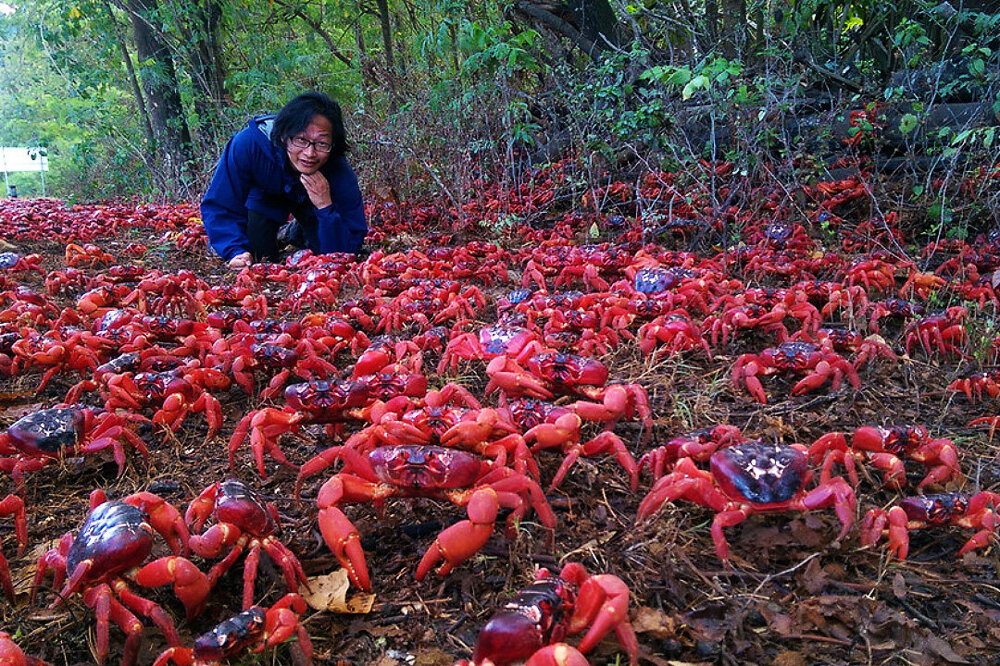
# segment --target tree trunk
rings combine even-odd
[[[188,14],[190,21],[192,42],[188,56],[190,74],[195,87],[194,106],[198,116],[202,119],[201,126],[208,128],[215,126],[214,120],[225,103],[225,68],[220,49],[218,37],[219,23],[222,16],[222,9],[216,0],[204,0],[194,3]]]
[[[739,57],[743,53],[747,37],[747,25],[746,0],[723,0],[723,10],[722,15],[723,19],[722,50],[724,57],[731,59]]]
[[[110,25],[120,49],[129,79],[130,86],[138,108],[147,143],[151,146],[155,144],[155,139],[149,115],[134,67],[125,41],[118,30],[119,25],[114,16],[110,4],[104,3]]]
[[[157,24],[152,20],[155,8],[155,0],[127,0],[127,8],[130,15],[139,61],[153,63],[141,68],[140,75],[148,103],[157,152],[165,168],[162,175],[173,181],[178,180],[184,166],[190,159],[190,134],[185,119],[177,85],[175,70],[167,44],[160,34],[152,26]]]
[[[390,93],[390,111],[395,112],[397,107],[396,80],[396,72],[393,53],[393,44],[391,20],[389,12],[387,0],[376,0],[379,15],[386,66],[386,77],[388,81]]]
[[[616,16],[608,0],[568,0],[557,3],[540,0],[519,0],[515,6],[515,10],[547,28],[551,31],[570,40],[573,44],[596,60],[603,54],[622,43],[622,33]]]

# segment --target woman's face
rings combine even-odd
[[[314,115],[304,130],[286,141],[286,148],[289,160],[295,170],[308,175],[317,172],[329,159],[333,136],[333,130],[331,122],[323,115]],[[303,143],[306,147],[300,147]]]

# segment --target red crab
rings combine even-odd
[[[42,256],[38,254],[21,255],[13,252],[2,252],[0,255],[0,269],[9,272],[20,272],[35,271],[43,274],[46,272],[41,268]]]
[[[655,481],[673,469],[677,462],[684,458],[690,458],[698,462],[706,462],[720,448],[739,444],[746,441],[739,427],[728,425],[718,425],[712,428],[699,429],[673,438],[665,445],[656,448],[643,455],[638,464],[638,470],[648,467]]]
[[[69,243],[65,249],[65,261],[67,266],[73,267],[84,266],[88,268],[92,268],[100,266],[109,266],[117,262],[115,257],[105,252],[99,247],[93,244],[88,244],[81,246],[75,243]]]
[[[201,557],[214,559],[226,552],[224,559],[214,566],[207,576],[212,586],[225,574],[244,550],[249,549],[244,566],[243,608],[248,610],[253,604],[254,586],[261,549],[282,569],[289,592],[297,590],[300,583],[308,585],[301,565],[293,553],[273,535],[279,530],[278,512],[272,504],[265,504],[256,493],[240,481],[231,479],[209,485],[189,506],[184,517],[193,533],[189,541],[190,549]],[[201,535],[201,531],[208,517],[213,517],[217,523]]]
[[[919,490],[930,484],[945,483],[960,475],[957,448],[952,441],[944,438],[932,439],[925,428],[918,426],[896,426],[886,427],[865,426],[854,429],[849,447],[844,433],[837,432],[824,435],[815,441],[809,449],[809,456],[814,464],[823,463],[821,478],[828,478],[833,465],[839,463],[845,464],[851,483],[856,487],[859,483],[854,461],[869,460],[875,467],[884,471],[884,485],[898,490],[906,485],[906,474],[902,457],[920,462],[929,470],[918,486]]]
[[[639,347],[643,354],[650,354],[656,351],[657,356],[671,356],[681,352],[701,348],[710,361],[712,357],[710,347],[697,326],[686,312],[682,310],[676,310],[660,316],[641,326],[638,330]]]
[[[834,351],[829,341],[823,341],[819,344],[791,340],[773,348],[768,348],[759,354],[743,354],[737,360],[733,370],[733,381],[736,389],[746,388],[757,402],[766,404],[767,400],[759,377],[788,371],[806,375],[793,386],[791,394],[796,395],[816,389],[831,380],[833,390],[838,389],[845,376],[855,388],[860,388],[860,379],[854,366]]]
[[[278,439],[284,432],[297,432],[299,425],[305,423],[317,423],[334,424],[349,418],[371,402],[371,390],[368,384],[359,381],[343,382],[312,381],[287,387],[284,394],[287,406],[284,410],[266,408],[250,412],[238,424],[228,445],[230,469],[235,469],[235,452],[249,437],[252,450],[261,477],[265,477],[264,454],[268,454],[281,464],[295,468],[278,446]]]
[[[195,639],[193,648],[171,647],[160,654],[152,666],[165,666],[171,662],[180,666],[217,666],[227,659],[241,654],[245,649],[252,648],[253,653],[262,653],[265,649],[277,647],[295,634],[307,665],[312,663],[312,647],[308,634],[299,621],[300,616],[308,609],[304,600],[299,594],[289,593],[268,609],[256,605],[220,623],[206,633]]]
[[[438,365],[438,373],[442,374],[446,371],[456,372],[461,359],[474,359],[491,360],[501,355],[507,355],[520,362],[524,362],[532,355],[544,350],[544,345],[537,334],[521,326],[505,322],[498,323],[481,329],[478,334],[458,332],[452,335]]]
[[[871,509],[862,520],[861,539],[863,545],[874,545],[887,533],[890,553],[900,559],[906,559],[909,551],[909,531],[926,527],[954,525],[973,529],[977,532],[959,549],[958,556],[986,547],[1000,523],[996,512],[1000,504],[1000,495],[986,490],[975,494],[957,492],[907,497],[887,512],[880,508]]]
[[[681,459],[670,474],[659,479],[639,506],[638,521],[643,520],[657,511],[664,503],[682,499],[708,507],[716,512],[711,531],[717,556],[724,561],[728,560],[729,548],[722,528],[739,524],[754,514],[812,510],[833,506],[843,527],[838,537],[842,540],[853,523],[856,501],[854,492],[845,480],[839,477],[822,482],[813,490],[805,490],[814,475],[808,467],[806,448],[798,444],[789,446],[752,441],[715,451],[710,460],[710,471],[698,469],[691,458]]]
[[[962,306],[952,306],[942,313],[927,316],[912,323],[907,328],[905,338],[907,354],[911,353],[913,347],[918,341],[926,355],[932,355],[934,348],[946,355],[951,352],[964,358],[969,358],[957,345],[965,344],[967,340],[967,333],[963,323],[968,314],[966,308]]]
[[[49,663],[39,659],[25,655],[21,649],[14,643],[12,638],[7,632],[0,632],[0,663],[4,666],[52,666]]]
[[[27,542],[27,525],[23,500],[15,495],[9,495],[0,502],[0,517],[13,516],[15,524],[15,532],[18,543],[18,556],[22,555]],[[7,560],[0,549],[0,588],[11,604],[15,602],[15,594]],[[0,650],[0,664],[4,663],[2,656],[2,650]]]
[[[153,417],[153,422],[164,427],[168,432],[176,432],[190,413],[204,412],[208,428],[206,442],[217,434],[222,424],[222,411],[220,402],[208,392],[208,388],[224,390],[231,384],[229,378],[217,371],[200,368],[179,368],[171,371],[113,375],[108,378],[107,385],[110,396],[106,404],[108,409],[124,408],[137,411],[148,405],[158,408]]]
[[[391,402],[383,407],[376,405],[372,413],[373,425],[352,435],[346,444],[364,454],[381,445],[439,445],[471,452],[491,458],[497,467],[506,466],[508,457],[512,457],[514,470],[538,479],[538,470],[525,441],[514,424],[491,408],[449,406],[450,396],[460,395],[467,390],[457,385],[449,385],[457,388],[429,392],[427,401],[422,407],[393,411]],[[296,498],[304,480],[328,467],[340,458],[340,447],[335,446],[327,449],[302,465],[296,483]]]
[[[265,343],[245,345],[241,344],[234,347],[228,360],[234,380],[252,397],[255,393],[255,375],[257,370],[262,370],[271,375],[268,385],[260,394],[261,399],[273,399],[281,392],[289,378],[293,374],[307,380],[313,379],[315,372],[321,379],[337,375],[337,368],[315,353],[307,342],[301,342],[293,349],[281,345]]]
[[[948,390],[955,391],[960,391],[966,394],[969,400],[973,402],[982,401],[984,393],[991,398],[996,398],[1000,393],[1000,370],[995,369],[982,372],[973,373],[954,381],[948,386]]]
[[[591,575],[578,563],[572,562],[565,565],[557,576],[543,568],[538,570],[535,581],[517,594],[492,616],[479,635],[471,661],[460,661],[455,666],[498,666],[525,661],[536,666],[549,666],[587,664],[587,660],[564,662],[558,656],[586,653],[595,648],[607,634],[614,631],[618,641],[627,653],[632,666],[638,663],[638,640],[629,621],[629,589],[619,577],[608,574]],[[565,646],[556,653],[543,649],[586,630],[586,634],[575,649]]]
[[[534,355],[529,359],[527,371],[515,360],[507,356],[499,356],[489,363],[486,371],[490,378],[486,394],[498,387],[507,395],[513,397],[525,396],[540,399],[551,399],[555,392],[585,397],[591,401],[577,401],[570,406],[583,420],[604,422],[611,426],[622,418],[630,418],[637,413],[645,427],[644,439],[648,440],[652,430],[652,415],[646,390],[639,384],[606,384],[608,377],[608,367],[598,360],[573,354],[549,352]]]
[[[20,419],[10,426],[5,434],[0,434],[0,455],[11,456],[0,458],[0,469],[11,474],[17,488],[24,489],[24,472],[36,471],[55,461],[68,457],[92,454],[111,447],[120,475],[125,469],[125,444],[131,445],[148,458],[149,452],[143,440],[129,427],[131,423],[143,419],[135,415],[124,415],[85,408],[60,407],[36,411]]]
[[[577,413],[569,412],[550,421],[533,427],[524,433],[524,440],[528,443],[534,442],[531,452],[552,448],[559,448],[565,454],[562,462],[549,487],[549,492],[557,488],[580,456],[591,457],[604,454],[613,453],[620,466],[628,472],[633,492],[638,489],[638,470],[635,460],[623,441],[614,432],[604,431],[586,443],[581,443],[581,435],[582,419]]]
[[[364,455],[345,445],[339,452],[345,463],[343,470],[329,479],[321,488],[317,497],[320,530],[327,545],[336,556],[354,584],[368,592],[372,589],[358,531],[339,507],[349,503],[375,502],[378,508],[390,497],[431,497],[445,499],[457,505],[466,507],[468,518],[449,527],[439,534],[418,565],[416,576],[419,581],[443,558],[444,562],[436,571],[443,576],[479,551],[491,536],[500,506],[513,509],[508,521],[508,532],[512,533],[514,521],[520,520],[529,508],[533,508],[545,526],[551,529],[555,526],[555,517],[539,486],[528,477],[464,451],[432,446],[387,446],[377,448]]]
[[[147,588],[173,583],[175,593],[186,609],[189,618],[198,614],[203,607],[210,590],[208,578],[195,565],[179,554],[186,551],[188,532],[177,510],[158,496],[147,492],[138,493],[117,501],[107,501],[103,491],[95,490],[91,495],[91,512],[75,537],[70,532],[63,536],[57,548],[49,551],[39,558],[31,595],[32,602],[49,568],[54,572],[53,587],[58,587],[65,582],[53,605],[58,605],[78,592],[85,604],[95,609],[97,617],[96,657],[102,665],[109,651],[109,624],[112,620],[127,633],[122,660],[124,666],[135,664],[143,629],[134,613],[150,618],[163,633],[170,645],[180,645],[180,639],[172,619],[159,605],[139,595],[131,589],[133,583]],[[154,530],[164,537],[174,554],[144,565],[152,550]]]

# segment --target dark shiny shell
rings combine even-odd
[[[413,446],[386,446],[377,448],[369,453],[369,460],[379,481],[415,491],[426,490],[431,491],[469,487],[479,475],[481,460],[475,455],[461,451],[444,447],[411,445]]]
[[[899,503],[910,520],[921,521],[936,525],[945,525],[950,523],[955,519],[963,517],[969,508],[970,495],[966,493],[953,492],[907,497]]]
[[[74,447],[82,433],[85,419],[82,410],[74,408],[53,408],[38,411],[21,418],[9,427],[8,433],[17,446],[25,452],[53,456],[57,456]]]
[[[66,564],[67,572],[72,573],[80,562],[90,559],[93,563],[89,579],[94,580],[133,568],[143,563],[150,554],[153,545],[152,528],[148,525],[144,512],[138,508],[118,501],[109,501],[95,508],[81,527],[69,551]]]
[[[634,280],[634,287],[638,292],[646,294],[654,294],[675,287],[680,283],[681,279],[677,273],[661,268],[645,268],[637,271]]]
[[[286,404],[294,409],[307,412],[313,421],[330,422],[343,418],[343,411],[361,407],[368,403],[372,393],[368,384],[359,381],[347,382],[312,381],[288,386],[285,391]]]
[[[0,253],[0,269],[8,269],[15,266],[21,258],[19,254],[11,252]]]
[[[215,516],[217,521],[236,525],[241,531],[246,532],[258,537],[263,537],[274,533],[277,528],[271,515],[266,508],[264,503],[255,492],[238,480],[228,480],[221,483],[215,510]]]
[[[259,642],[265,629],[266,611],[257,605],[220,623],[209,631],[195,639],[193,652],[195,660],[208,662],[219,661],[236,654],[245,648]]]
[[[787,446],[757,442],[749,442],[737,446],[721,449],[712,456],[710,463],[711,471],[723,492],[734,499],[743,498],[757,504],[781,503],[790,500],[803,486],[807,479],[807,456],[805,452]]]
[[[513,663],[525,660],[542,647],[562,640],[566,634],[567,613],[572,609],[576,594],[574,586],[558,577],[539,580],[522,590],[492,616],[481,632],[473,658],[473,663],[482,663],[486,660],[497,663]]]

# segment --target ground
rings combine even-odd
[[[992,663],[1000,645],[1000,582],[996,547],[957,557],[970,531],[955,527],[914,532],[908,560],[892,560],[884,549],[861,547],[857,526],[841,541],[834,541],[840,526],[831,510],[758,516],[726,531],[732,552],[728,566],[716,558],[709,529],[713,513],[689,503],[675,503],[637,526],[637,509],[652,480],[645,474],[637,493],[613,459],[582,459],[559,489],[547,496],[559,519],[551,544],[545,529],[531,518],[518,526],[516,539],[508,539],[500,528],[479,555],[447,576],[415,581],[416,564],[438,530],[464,517],[463,510],[435,500],[391,501],[382,516],[366,505],[347,510],[361,532],[373,579],[374,605],[368,614],[310,613],[305,620],[318,663],[445,665],[468,655],[490,613],[532,580],[536,566],[556,568],[569,561],[621,577],[631,589],[631,619],[640,641],[640,664],[883,664]],[[764,440],[809,443],[827,432],[850,431],[862,424],[918,423],[958,444],[964,476],[950,487],[996,489],[998,448],[983,429],[966,426],[971,418],[991,414],[992,402],[975,405],[945,387],[972,366],[952,356],[915,352],[896,363],[874,362],[860,372],[862,385],[790,397],[791,381],[778,377],[764,380],[770,404],[760,405],[732,387],[729,373],[739,353],[764,346],[769,337],[754,332],[714,351],[711,361],[697,351],[658,359],[641,355],[634,344],[623,344],[605,357],[613,382],[641,384],[648,390],[654,417],[653,444],[694,429],[728,422]],[[26,492],[30,545],[24,557],[14,556],[12,524],[0,519],[3,541],[18,591],[17,605],[0,604],[1,627],[27,651],[57,665],[93,662],[94,614],[77,597],[52,610],[53,592],[45,587],[35,606],[27,598],[36,558],[66,531],[76,531],[86,515],[89,492],[99,486],[115,497],[150,488],[182,509],[204,486],[230,476],[224,447],[239,417],[262,404],[235,387],[219,395],[226,419],[221,434],[204,444],[205,420],[197,414],[173,437],[147,427],[140,431],[153,453],[148,462],[133,454],[122,476],[109,458],[74,459],[30,475]],[[338,567],[319,535],[313,498],[325,475],[307,482],[301,503],[293,498],[294,473],[269,462],[267,479],[259,478],[247,450],[239,451],[236,476],[277,506],[282,520],[282,538],[299,557],[309,577],[330,573]],[[129,241],[149,245],[143,264],[166,271],[189,269],[215,285],[234,278],[200,249],[179,251],[155,232],[138,230],[99,241],[104,249],[119,257]],[[59,376],[36,396],[37,372],[0,379],[0,425],[8,425],[24,413],[55,404],[80,377],[72,372]],[[151,593],[176,619],[186,642],[238,609],[242,583],[239,564],[219,583],[203,616],[186,623],[181,606],[165,591]],[[858,513],[892,503],[899,495],[881,487],[878,473],[861,472]],[[433,374],[438,356],[430,354],[427,365],[432,387],[456,379],[479,394],[486,381],[483,362],[464,363],[460,377]],[[15,241],[16,251],[42,253],[46,271],[62,267],[63,242]],[[283,439],[288,458],[302,463],[329,443],[321,429],[305,440]],[[265,562],[258,580],[257,597],[270,604],[285,592],[279,574]],[[592,663],[623,663],[627,658],[612,637],[590,654]],[[148,664],[165,645],[158,630],[146,628],[139,663]],[[638,423],[622,423],[616,429],[638,457],[644,452]],[[996,310],[990,305],[972,311],[968,329],[985,332]],[[561,458],[557,453],[541,453],[542,479],[552,478]],[[298,652],[284,645],[272,657],[282,664],[299,660]],[[120,659],[123,634],[113,627],[110,662]],[[41,275],[17,275],[16,282],[43,291]],[[903,327],[882,333],[901,352]],[[478,315],[480,326],[496,320],[490,305]],[[906,468],[914,483],[924,474],[920,464]],[[516,285],[502,284],[485,289],[494,297]],[[73,303],[73,294],[56,298],[62,306]]]

